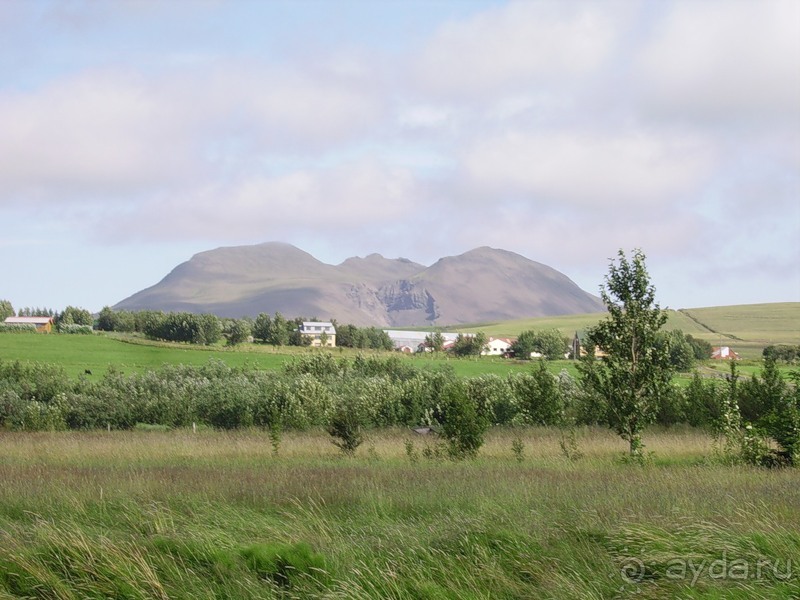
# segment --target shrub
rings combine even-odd
[[[332,443],[336,446],[346,455],[352,456],[363,441],[362,427],[363,425],[363,417],[358,407],[355,402],[351,401],[340,404],[335,411],[332,417],[331,422],[327,430],[332,438]]]
[[[468,397],[464,385],[458,381],[449,385],[442,393],[439,404],[439,418],[441,435],[446,439],[448,455],[454,459],[474,458],[477,454],[484,441],[484,435],[490,423],[487,418],[479,414],[475,403]]]
[[[529,373],[515,375],[509,379],[512,391],[515,395],[521,418],[525,423],[539,425],[556,425],[562,423],[564,412],[564,400],[558,379],[549,372],[544,361],[539,361],[537,366]]]
[[[0,323],[0,333],[36,333],[37,329],[34,324],[24,323]]]
[[[60,323],[57,328],[57,331],[62,334],[85,335],[91,335],[93,332],[93,328],[89,325],[84,325],[72,323]]]

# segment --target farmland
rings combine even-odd
[[[208,347],[195,345],[151,342],[141,337],[112,334],[89,336],[34,336],[0,335],[0,359],[31,361],[60,364],[70,376],[76,377],[89,370],[96,375],[103,375],[111,365],[128,372],[139,372],[166,364],[202,365],[212,358],[220,360],[233,367],[248,365],[265,369],[278,368],[298,352],[308,351],[289,347],[276,348],[268,345],[248,344],[234,348],[217,345]],[[760,359],[763,348],[770,344],[800,344],[800,303],[763,304],[670,311],[666,329],[678,329],[716,345],[730,345],[746,359]],[[556,329],[569,338],[577,331],[581,333],[604,317],[602,313],[532,319],[461,327],[457,329],[466,333],[481,331],[496,337],[513,337],[525,330]],[[450,360],[443,358],[426,356],[414,358],[416,364],[449,364],[461,376],[472,376],[484,373],[503,374],[529,368],[526,363],[494,359],[468,360]],[[551,365],[555,373],[563,368],[575,373],[569,361],[559,361]],[[351,357],[355,352],[337,348],[336,353]]]
[[[124,372],[139,372],[156,369],[164,364],[204,365],[214,358],[233,367],[248,367],[271,370],[279,368],[297,354],[307,354],[314,351],[306,348],[280,347],[252,344],[231,348],[219,345],[210,347],[177,343],[151,342],[140,337],[102,334],[89,336],[49,335],[0,335],[0,359],[59,364],[71,377],[79,377],[89,370],[95,376],[105,374],[111,366]],[[503,374],[530,369],[530,363],[492,358],[461,360],[426,355],[403,358],[416,366],[429,366],[450,365],[460,376],[471,376],[483,373]],[[334,352],[335,356],[352,357],[358,355],[361,351],[337,348]],[[557,372],[562,368],[573,369],[569,361],[558,361],[551,366]]]

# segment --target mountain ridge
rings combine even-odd
[[[159,282],[117,303],[114,309],[208,312],[224,317],[239,317],[278,312],[289,318],[300,316],[334,318],[339,322],[386,327],[449,325],[519,318],[595,312],[603,309],[600,299],[582,290],[563,273],[510,251],[483,246],[455,256],[442,257],[427,267],[405,258],[388,259],[376,253],[361,257],[351,257],[336,265],[326,264],[293,245],[280,242],[267,242],[255,245],[223,247],[198,253],[174,268]]]

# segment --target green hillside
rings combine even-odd
[[[668,310],[667,329],[678,329],[695,337],[706,340],[714,345],[729,345],[746,358],[758,358],[765,346],[773,344],[800,344],[800,303],[771,303],[673,310]],[[465,328],[459,328],[458,331],[471,332],[483,331],[488,335],[496,337],[513,337],[526,330],[557,329],[570,338],[576,331],[580,334],[606,316],[604,312],[581,315],[570,315],[482,324]]]

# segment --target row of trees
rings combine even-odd
[[[764,359],[771,359],[792,364],[796,364],[800,359],[800,345],[788,345],[782,344],[780,345],[772,345],[765,347],[762,353]]]
[[[88,310],[71,306],[67,306],[61,313],[48,308],[24,308],[15,313],[13,306],[9,300],[0,300],[0,322],[9,317],[15,316],[24,317],[46,317],[53,318],[56,325],[73,325],[92,326],[94,322],[92,315]]]
[[[61,367],[0,360],[0,428],[24,430],[59,429],[133,428],[138,422],[184,428],[196,423],[225,429],[252,426],[283,430],[322,427],[355,434],[374,427],[429,425],[455,439],[448,452],[468,454],[476,452],[486,428],[491,425],[541,425],[567,428],[578,425],[604,425],[631,436],[642,431],[623,427],[618,404],[603,399],[585,380],[571,378],[565,371],[553,376],[541,360],[526,373],[458,378],[450,368],[425,369],[394,355],[337,357],[329,353],[311,353],[297,356],[278,371],[263,371],[252,368],[232,368],[217,360],[200,367],[166,366],[154,371],[127,375],[114,370],[99,378],[69,379]],[[744,448],[745,435],[776,441],[788,457],[797,455],[800,400],[797,383],[784,381],[772,363],[767,362],[761,375],[746,379],[734,373],[727,380],[709,380],[696,376],[688,387],[666,385],[653,400],[641,405],[640,423],[656,423],[667,426],[682,423],[705,428],[738,442],[735,448]],[[759,460],[769,453],[763,447]]]
[[[166,313],[159,311],[115,311],[109,307],[104,307],[98,315],[97,328],[103,331],[138,332],[155,339],[205,344],[213,344],[224,337],[230,345],[244,343],[252,338],[255,342],[281,346],[309,346],[312,340],[301,334],[300,327],[303,322],[309,320],[304,317],[288,319],[279,312],[273,314],[261,313],[254,319],[247,317],[239,319],[221,318],[208,314],[200,315],[186,312]],[[334,322],[337,346],[364,349],[393,350],[391,338],[382,330],[375,327],[360,328],[352,324],[340,325]]]

